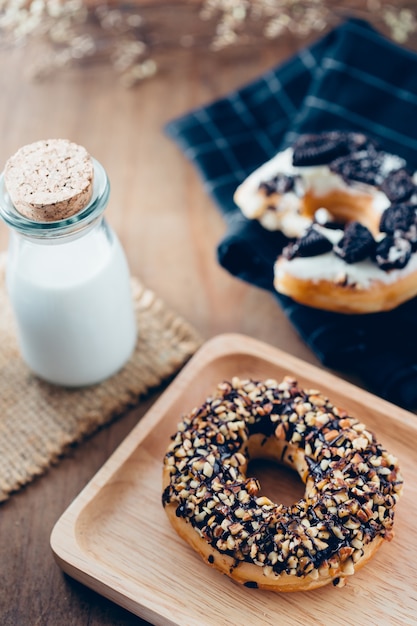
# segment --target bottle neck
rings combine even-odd
[[[95,223],[99,222],[108,202],[110,191],[110,183],[103,166],[96,160],[92,158],[94,166],[94,175],[93,192],[90,202],[76,214],[61,220],[50,222],[39,222],[31,220],[18,212],[12,202],[5,186],[4,173],[0,174],[0,216],[7,225],[15,232],[28,238],[42,240],[50,240],[64,238],[71,238],[91,228]]]

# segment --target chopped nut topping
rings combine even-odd
[[[175,504],[177,516],[187,519],[199,535],[221,552],[228,554],[238,561],[246,561],[262,567],[264,576],[278,576],[285,571],[288,575],[318,577],[322,569],[334,571],[334,585],[344,585],[344,577],[354,572],[354,565],[362,557],[364,547],[378,535],[388,539],[392,536],[394,509],[402,488],[402,480],[396,459],[381,446],[361,422],[333,405],[318,390],[302,391],[292,377],[286,377],[279,383],[272,379],[263,382],[234,378],[219,384],[215,394],[183,417],[167,451],[164,462],[170,474],[170,483],[163,493],[163,505]],[[303,452],[307,469],[305,498],[290,506],[276,504],[260,493],[261,488],[256,478],[245,476],[249,460],[248,441],[256,433],[290,444]]]

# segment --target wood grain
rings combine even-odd
[[[302,42],[290,39],[244,51],[232,50],[219,54],[189,51],[173,54],[156,78],[132,90],[124,88],[111,68],[99,65],[67,69],[42,82],[33,81],[29,75],[33,57],[25,46],[0,50],[0,169],[20,146],[42,138],[65,137],[82,144],[107,168],[112,188],[107,215],[124,246],[132,272],[159,295],[172,308],[189,320],[206,339],[227,331],[241,332],[269,342],[313,362],[317,360],[300,340],[270,295],[232,278],[216,264],[215,247],[224,230],[224,223],[207,195],[195,170],[163,133],[163,125],[172,118],[209,101],[248,81],[293,53]],[[82,626],[131,626],[146,622],[61,573],[54,560],[48,541],[52,527],[66,508],[143,415],[159,394],[156,393],[82,445],[69,450],[65,458],[47,474],[0,507],[0,621],[3,626]],[[0,222],[0,250],[7,246],[8,232],[4,224]]]
[[[414,563],[417,549],[411,541],[417,512],[417,487],[413,478],[416,468],[412,443],[417,436],[417,425],[413,416],[315,367],[252,339],[237,335],[222,335],[208,342],[189,363],[59,520],[52,533],[52,546],[57,559],[66,572],[135,613],[159,625],[192,626],[230,626],[241,623],[257,625],[275,625],[278,610],[283,623],[304,624],[308,622],[344,625],[349,614],[349,624],[382,623],[388,614],[393,626],[411,623],[417,611],[417,594],[414,583]],[[392,543],[383,545],[372,561],[350,579],[344,589],[334,589],[331,585],[319,590],[289,596],[246,589],[208,567],[175,533],[168,523],[161,504],[161,472],[164,453],[181,415],[202,403],[219,382],[233,376],[280,379],[286,374],[296,375],[302,387],[317,388],[330,397],[331,401],[358,417],[376,433],[377,439],[399,458],[407,489],[396,510],[395,537]],[[282,497],[294,500],[293,479],[281,485]]]
[[[125,89],[111,68],[103,65],[90,65],[66,69],[41,82],[32,81],[30,73],[34,55],[24,45],[0,49],[0,170],[10,155],[23,145],[43,138],[64,137],[82,144],[105,166],[111,180],[112,192],[107,216],[125,248],[132,272],[196,327],[207,339],[224,332],[240,332],[264,341],[317,365],[317,360],[300,339],[269,294],[234,279],[217,266],[214,249],[224,230],[224,223],[207,195],[195,170],[163,133],[163,126],[168,120],[210,101],[249,81],[290,56],[309,41],[284,37],[246,49],[232,49],[214,54],[206,50],[173,52],[155,78],[132,90]],[[49,544],[50,531],[65,509],[145,414],[158,396],[158,391],[79,447],[70,449],[64,459],[45,476],[0,506],[0,623],[4,626],[83,626],[137,626],[146,622],[62,573],[54,561]],[[0,249],[7,247],[8,231],[0,222]],[[369,623],[369,616],[363,615],[357,626]]]

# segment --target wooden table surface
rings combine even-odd
[[[132,272],[194,326],[207,339],[223,332],[237,331],[262,340],[315,364],[317,360],[297,336],[270,294],[234,279],[217,265],[215,253],[216,245],[225,230],[223,221],[194,169],[162,131],[165,122],[195,107],[206,103],[245,83],[292,54],[302,44],[298,39],[284,39],[280,42],[244,49],[232,48],[221,53],[183,52],[174,53],[154,78],[133,89],[124,88],[111,68],[97,65],[66,70],[42,82],[33,81],[27,74],[30,59],[25,47],[2,51],[0,62],[0,168],[20,146],[42,138],[65,137],[82,144],[104,164],[113,185],[107,216],[125,248]],[[4,626],[82,626],[145,624],[140,619],[64,575],[54,561],[49,543],[51,528],[69,504],[153,403],[157,394],[153,394],[113,423],[70,451],[60,463],[0,506],[0,623]],[[0,224],[0,249],[7,247],[8,233],[4,224]]]

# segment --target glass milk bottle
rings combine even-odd
[[[17,333],[22,357],[31,370],[41,378],[51,383],[72,387],[95,384],[116,373],[131,356],[136,342],[136,328],[128,267],[122,247],[103,215],[109,196],[109,181],[104,168],[81,147],[66,140],[47,140],[25,146],[9,160],[0,178],[0,215],[10,228],[10,240],[7,260],[6,285],[17,324]]]

